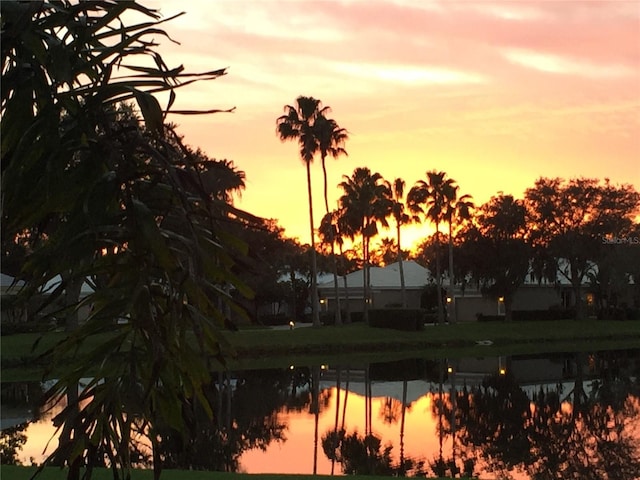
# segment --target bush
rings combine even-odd
[[[640,310],[638,309],[618,307],[613,307],[609,308],[605,308],[601,309],[598,313],[598,320],[615,320],[619,321],[630,320],[640,320]]]
[[[369,323],[370,327],[387,328],[406,331],[415,331],[422,330],[424,326],[425,318],[424,310],[418,309],[374,309],[369,312]]]
[[[425,312],[424,315],[424,323],[435,324],[439,323],[438,322],[438,317],[437,313]]]
[[[575,319],[575,310],[571,309],[548,309],[544,310],[514,310],[512,313],[512,317],[514,321],[548,321],[572,319]]]
[[[546,310],[512,310],[512,321],[550,321],[570,319],[575,318],[575,310],[569,309],[550,309]],[[476,315],[478,322],[505,321],[505,315],[487,315],[479,313]]]
[[[55,328],[55,324],[53,325],[49,322],[40,321],[40,322],[31,321],[27,322],[3,322],[0,328],[1,335],[3,336],[26,333],[41,333],[53,330]]]
[[[258,323],[264,325],[269,326],[288,325],[291,320],[290,317],[282,313],[272,314],[261,315],[258,320]]]
[[[478,322],[487,322],[504,321],[506,316],[502,315],[486,315],[481,313],[477,313],[476,315]]]

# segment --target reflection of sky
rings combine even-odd
[[[246,452],[241,458],[241,468],[248,473],[295,473],[310,474],[313,470],[314,416],[306,412],[299,412],[282,413],[281,420],[289,425],[286,443],[272,443],[265,453],[255,450]],[[424,457],[429,461],[438,449],[438,440],[436,432],[437,419],[432,414],[432,395],[428,394],[421,397],[411,404],[405,414],[405,456]],[[392,443],[394,447],[392,454],[396,461],[399,455],[400,421],[399,414],[397,423],[389,425],[382,420],[380,413],[385,403],[385,398],[378,397],[372,400],[372,417],[373,433],[382,439],[382,446]],[[336,390],[334,386],[331,390],[331,396],[327,406],[320,413],[319,419],[318,474],[329,474],[331,470],[331,462],[322,452],[321,438],[327,431],[335,429]],[[360,435],[364,435],[365,425],[365,397],[350,392],[347,397],[347,408],[345,430],[350,433],[356,430]],[[340,390],[340,423],[345,399],[345,391]],[[336,473],[341,473],[340,466],[336,464],[335,469]]]
[[[302,412],[279,413],[279,421],[288,425],[285,442],[273,442],[265,452],[258,449],[246,452],[240,459],[241,469],[249,473],[313,473],[314,416],[306,410]],[[411,403],[407,409],[405,423],[405,456],[423,457],[427,451],[437,453],[438,443],[436,431],[437,419],[433,417],[431,406],[432,396],[428,394]],[[51,415],[46,415],[42,421],[30,424],[25,432],[28,439],[20,456],[21,460],[27,464],[32,457],[36,462],[41,462],[47,443],[54,434],[55,430],[51,423]],[[399,453],[400,421],[399,414],[397,423],[389,425],[382,420],[380,411],[384,408],[385,398],[373,398],[372,419],[374,434],[381,437],[383,446],[390,442],[394,445],[393,455],[396,460]],[[335,386],[330,393],[330,400],[320,413],[319,422],[318,474],[330,474],[331,464],[322,451],[321,436],[334,428],[336,401]],[[348,434],[356,430],[363,436],[365,421],[365,401],[363,396],[350,392],[347,397],[347,407],[345,427]],[[345,390],[340,391],[340,423],[345,399]],[[50,443],[48,453],[58,444],[54,438]],[[434,453],[429,453],[426,458],[430,460]],[[336,472],[340,472],[340,466],[336,465]],[[58,413],[59,409],[54,409],[53,414]],[[396,396],[401,395],[401,390]]]
[[[240,459],[240,472],[252,473],[312,474],[313,470],[314,444],[314,415],[309,413],[308,406],[301,412],[283,411],[278,414],[278,422],[287,425],[284,442],[272,442],[265,451],[256,449],[245,452]],[[423,382],[433,393],[428,392],[421,395],[411,395],[408,387],[408,405],[405,413],[404,458],[423,459],[427,465],[438,456],[439,442],[437,430],[438,418],[433,412],[433,403],[437,394],[437,386]],[[390,403],[394,419],[391,423],[384,421],[385,405],[389,403],[384,396],[376,396],[374,383],[374,397],[372,401],[372,415],[373,433],[381,439],[382,449],[389,444],[393,444],[392,457],[397,465],[400,449],[400,431],[402,382],[390,382],[386,384],[377,384],[378,391],[389,391],[389,385],[395,385],[396,391],[389,394],[392,399]],[[28,439],[19,457],[23,463],[29,464],[31,459],[37,463],[43,461],[45,448],[49,442],[48,454],[57,445],[51,420],[61,407],[55,407],[39,422],[31,424],[25,432]],[[335,386],[321,391],[320,398],[329,398],[319,414],[317,466],[317,474],[331,474],[331,463],[322,450],[322,436],[334,428],[337,395]],[[363,437],[365,429],[365,396],[351,391],[345,396],[345,389],[340,389],[339,428],[341,424],[345,398],[347,402],[345,429],[348,435],[356,431]],[[624,434],[636,438],[640,438],[640,417],[635,417],[626,422]],[[445,459],[451,455],[451,439],[444,438],[443,453]],[[630,401],[636,411],[640,410],[640,400],[631,396]],[[566,415],[571,413],[571,404],[563,401],[562,410]],[[529,477],[523,474],[514,474],[513,478],[521,480]],[[342,473],[340,464],[336,464],[334,470],[336,474]],[[446,397],[450,386],[444,385],[444,392]],[[352,386],[358,390],[356,382]]]

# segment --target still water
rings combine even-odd
[[[630,350],[527,356],[446,359],[414,359],[384,364],[295,366],[281,369],[220,373],[214,386],[216,405],[213,421],[204,416],[198,420],[197,432],[186,446],[167,438],[164,460],[165,468],[185,468],[262,473],[305,473],[332,474],[367,473],[420,476],[476,474],[484,478],[548,479],[640,479],[640,350]],[[56,443],[51,419],[62,405],[39,408],[42,384],[2,384],[2,460],[28,464],[40,462]],[[150,465],[143,440],[138,446],[142,465]]]

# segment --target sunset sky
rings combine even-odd
[[[349,156],[329,161],[330,206],[335,206],[341,191],[334,187],[357,167],[366,166],[390,180],[402,176],[409,186],[433,169],[446,171],[480,205],[499,191],[519,196],[541,176],[610,178],[614,183],[640,183],[640,1],[473,1],[383,0],[364,1],[192,0],[185,2],[150,0],[141,3],[159,9],[165,18],[183,10],[187,13],[163,27],[180,46],[159,38],[159,49],[169,66],[184,65],[189,72],[229,67],[228,75],[215,81],[191,85],[178,93],[177,108],[236,108],[235,113],[193,117],[173,116],[188,144],[202,148],[210,157],[230,159],[247,174],[247,187],[238,206],[255,214],[277,219],[289,235],[310,242],[305,170],[294,143],[281,143],[275,133],[275,120],[299,95],[314,96],[333,108],[331,116],[351,134],[346,146]],[[324,212],[322,197],[322,174],[319,161],[313,166],[316,226]],[[417,238],[414,231],[403,247]]]

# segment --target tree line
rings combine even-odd
[[[382,246],[396,254],[401,284],[402,306],[406,308],[401,231],[403,226],[412,223],[425,223],[435,226],[435,232],[421,244],[415,256],[429,266],[434,275],[438,293],[442,290],[444,271],[449,279],[446,295],[450,297],[472,283],[487,294],[504,301],[506,319],[511,320],[514,294],[529,275],[539,281],[557,282],[559,277],[566,279],[572,287],[577,319],[584,316],[581,288],[587,279],[596,287],[600,308],[615,307],[623,284],[640,277],[640,195],[632,184],[614,185],[609,179],[573,178],[540,178],[525,192],[523,200],[499,192],[483,205],[475,206],[471,195],[461,194],[458,184],[443,171],[430,170],[407,191],[405,179],[397,178],[390,181],[366,167],[358,167],[337,185],[341,192],[337,209],[329,211],[327,197],[327,179],[325,159],[329,151],[334,157],[347,153],[344,146],[349,134],[333,119],[326,119],[329,108],[313,97],[299,96],[294,105],[285,106],[285,114],[277,119],[277,133],[282,141],[293,140],[298,142],[301,158],[306,167],[311,235],[311,298],[313,324],[319,325],[317,289],[316,231],[324,245],[330,246],[334,278],[334,295],[336,299],[336,324],[341,324],[337,264],[343,265],[343,274],[348,272],[348,261],[335,261],[337,244],[342,255],[345,242],[359,242],[359,264],[363,272],[364,297],[363,308],[366,320],[369,306],[369,268],[372,263],[371,243],[383,227],[395,226],[396,240],[383,240]],[[316,230],[313,215],[310,166],[316,154],[321,155],[326,213]],[[444,322],[443,295],[437,294],[438,322]],[[448,245],[446,257],[441,251],[441,243]],[[446,234],[440,231],[443,224],[447,230]],[[459,261],[454,266],[454,252]]]

